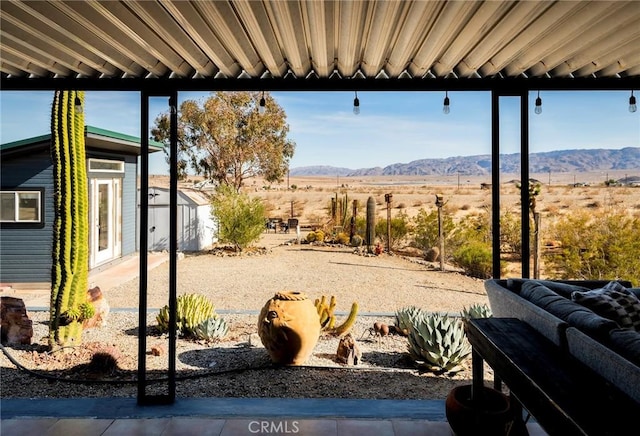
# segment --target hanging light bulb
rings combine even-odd
[[[542,112],[542,100],[540,97],[539,91],[538,89],[537,99],[536,97],[535,103],[535,107],[534,112],[537,114],[541,114]]]
[[[80,114],[83,113],[83,109],[82,102],[79,96],[76,95],[74,101],[75,111]]]
[[[445,114],[449,114],[450,112],[450,100],[448,96],[448,91],[445,91],[445,96],[443,104],[443,113]]]
[[[631,95],[629,99],[629,112],[633,113],[637,111],[636,98],[633,94],[633,89],[631,92]]]
[[[359,100],[357,96],[357,91],[355,91],[355,96],[353,104],[353,113],[356,115],[360,114],[360,104]]]
[[[266,110],[266,101],[264,96],[264,92],[263,90],[261,99],[260,99],[258,111],[260,115],[264,114]]]

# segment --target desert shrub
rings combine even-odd
[[[508,211],[501,216],[500,223],[500,241],[502,249],[506,252],[517,254],[520,258],[522,253],[521,226],[521,220],[519,215]]]
[[[393,250],[399,248],[401,243],[404,241],[411,229],[410,221],[406,213],[399,213],[398,216],[391,218],[391,223],[390,246]],[[380,238],[382,245],[386,247],[388,238],[387,231],[387,218],[376,221],[375,231],[376,235]]]
[[[596,211],[576,211],[558,219],[550,228],[551,238],[561,242],[561,252],[548,256],[547,263],[556,271],[556,275],[562,279],[578,279],[582,280],[595,279],[606,280],[616,278],[629,280],[637,285],[640,278],[640,236],[640,219],[626,215],[623,211],[612,209]]]
[[[232,187],[221,185],[216,192],[211,201],[212,207],[212,215],[216,218],[219,228],[219,238],[221,242],[227,242],[232,243],[237,251],[241,251],[249,245],[259,239],[264,229],[265,208],[262,202],[259,198],[251,198],[247,195],[242,193],[236,192]]]
[[[492,256],[491,247],[481,241],[475,240],[470,240],[465,244],[456,249],[453,254],[453,259],[456,264],[462,268],[468,275],[482,279],[489,279],[492,275]]]
[[[412,245],[423,250],[427,250],[438,245],[439,238],[438,219],[438,213],[436,209],[428,212],[424,209],[419,209],[417,216],[413,219],[414,229],[414,238]],[[445,245],[455,229],[455,225],[450,215],[445,213],[443,218]]]
[[[355,222],[355,233],[363,237],[366,233],[366,218],[362,216],[357,216]]]

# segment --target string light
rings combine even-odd
[[[264,91],[263,90],[261,99],[260,99],[258,111],[260,115],[264,114],[266,110],[266,103]]]
[[[357,91],[355,91],[355,96],[353,104],[353,112],[356,116],[357,115],[360,113],[360,103],[357,95]]]
[[[540,92],[538,89],[537,97],[535,101],[535,107],[534,112],[539,115],[540,114],[542,113],[542,100],[540,97]]]
[[[637,111],[636,98],[633,94],[633,89],[631,92],[631,95],[629,99],[629,112],[633,113]]]
[[[443,104],[443,113],[445,114],[449,114],[450,112],[450,100],[448,96],[448,91],[445,91],[445,96]]]

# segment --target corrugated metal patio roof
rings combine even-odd
[[[116,79],[119,87],[127,86],[121,79],[211,79],[191,86],[215,86],[248,79],[289,79],[288,84],[316,79],[453,79],[466,87],[474,79],[521,79],[640,78],[640,2],[634,1],[199,1],[41,1],[5,0],[0,2],[1,26],[0,69],[4,87],[23,86],[23,79],[99,79],[103,87],[115,86],[108,79]],[[389,86],[380,80],[379,87]]]

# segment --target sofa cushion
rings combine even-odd
[[[610,332],[610,347],[628,360],[640,367],[640,333],[629,329],[615,329]]]
[[[598,314],[614,321],[622,328],[629,328],[640,331],[640,300],[632,293],[614,281],[611,286],[608,285],[601,289],[585,292],[575,292],[572,296],[572,300],[592,310]]]
[[[544,285],[544,286],[558,294],[570,300],[572,292],[579,291],[588,291],[592,289],[588,287],[575,284],[566,283],[550,280],[522,279],[512,279],[507,279],[507,288],[519,294],[520,294],[522,287],[525,283],[530,283],[532,282]]]
[[[583,363],[631,397],[635,402],[640,402],[640,367],[627,356],[623,357],[623,353],[613,352],[612,340],[605,341],[607,345],[594,340],[575,328],[568,328],[566,331],[569,353]],[[627,336],[623,338],[616,338],[619,348],[629,347],[630,342],[638,343],[630,336],[640,334],[632,330],[616,330],[612,332],[611,338],[620,335]],[[618,331],[622,333],[614,333]]]
[[[559,295],[539,282],[533,281],[526,281],[522,286],[520,295],[534,304],[560,319],[577,328],[589,336],[602,340],[608,337],[610,330],[620,327],[615,322],[599,315],[580,304]]]

